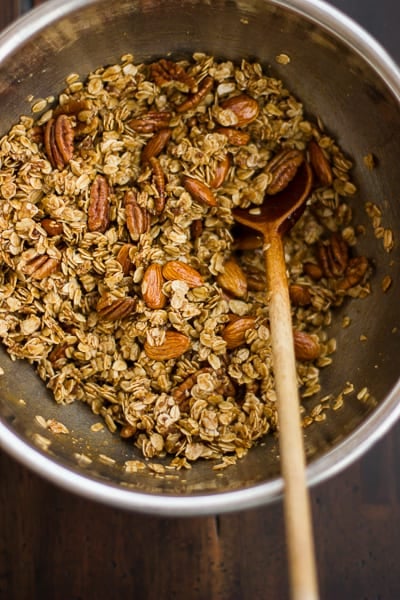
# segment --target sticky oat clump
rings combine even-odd
[[[20,119],[0,141],[0,335],[11,357],[31,361],[58,403],[85,402],[114,431],[150,458],[170,455],[178,465],[201,458],[226,459],[230,464],[277,425],[263,256],[258,236],[233,225],[233,207],[258,207],[267,197],[285,189],[304,160],[312,164],[314,184],[305,214],[285,240],[292,298],[298,374],[304,398],[319,391],[319,370],[329,363],[335,345],[326,335],[332,311],[347,296],[358,297],[368,294],[368,260],[357,255],[350,198],[356,191],[349,174],[351,164],[334,140],[304,116],[302,103],[257,63],[220,61],[199,52],[190,59],[177,62],[161,58],[150,64],[135,64],[129,55],[118,64],[99,68],[82,81],[75,75],[68,78],[66,88],[45,112]]]

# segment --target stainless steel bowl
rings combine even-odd
[[[400,411],[400,390],[398,360],[400,353],[400,331],[398,301],[400,294],[400,253],[398,239],[391,254],[384,251],[382,241],[376,239],[364,208],[365,200],[376,202],[383,210],[383,225],[397,233],[400,229],[400,72],[381,47],[356,24],[331,7],[316,0],[170,0],[163,2],[152,0],[52,0],[21,19],[0,37],[0,133],[4,133],[20,114],[30,111],[29,94],[39,99],[62,90],[65,76],[74,71],[84,75],[98,66],[117,61],[122,54],[132,52],[139,62],[171,54],[179,58],[199,50],[235,60],[255,56],[303,100],[308,114],[317,115],[355,161],[354,176],[360,190],[352,204],[355,221],[367,229],[360,242],[360,251],[373,260],[372,296],[339,308],[330,332],[338,341],[333,365],[323,370],[323,394],[339,392],[347,380],[353,382],[357,392],[367,385],[373,399],[366,403],[349,394],[342,410],[331,411],[326,422],[312,425],[305,432],[310,485],[328,478],[365,452],[394,422]],[[133,448],[109,433],[92,433],[89,426],[97,420],[84,405],[57,406],[28,363],[13,362],[1,351],[0,442],[4,449],[21,462],[56,483],[76,493],[117,506],[150,513],[174,515],[205,514],[252,507],[274,501],[282,492],[276,439],[270,437],[240,461],[217,477],[208,463],[195,464],[191,470],[175,473],[176,478],[159,478],[147,473],[127,474],[122,467],[125,460],[134,458]],[[72,436],[52,436],[35,421],[35,415],[58,419],[68,426]],[[379,164],[372,172],[364,166],[363,157],[372,151]],[[394,282],[388,292],[383,294],[380,281],[389,274]],[[284,52],[292,58],[287,66],[278,64],[274,58]],[[38,445],[38,434],[51,440],[47,452]],[[115,459],[113,467],[101,461],[100,453]],[[343,315],[351,317],[351,326],[342,328]],[[90,465],[78,458],[83,454],[93,459]]]

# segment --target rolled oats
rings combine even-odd
[[[259,64],[243,60],[239,66],[198,52],[191,59],[178,62],[162,59],[149,65],[134,63],[131,55],[125,55],[119,64],[99,68],[82,81],[76,73],[68,76],[65,89],[50,107],[51,98],[33,104],[33,117],[22,117],[0,141],[0,335],[11,357],[30,360],[59,403],[85,402],[109,429],[140,449],[146,458],[173,457],[168,468],[189,469],[193,460],[217,459],[216,471],[232,464],[268,432],[277,430],[277,420],[262,240],[233,225],[232,209],[238,206],[258,211],[266,196],[286,187],[302,160],[310,160],[317,181],[303,217],[286,238],[287,264],[293,299],[293,320],[299,346],[298,374],[303,399],[320,392],[319,370],[331,362],[335,345],[324,332],[332,311],[347,295],[354,298],[368,294],[368,259],[356,256],[357,229],[352,227],[349,197],[356,192],[349,175],[351,163],[320,123],[306,120],[301,103],[287,91],[282,82],[266,74]],[[388,252],[394,245],[391,231],[382,227],[380,208],[369,202],[366,209]],[[324,399],[303,420],[304,427],[326,418]],[[147,467],[141,461],[126,461],[125,470],[134,473]],[[40,418],[38,422],[52,431],[64,432],[63,427]],[[157,477],[165,473],[163,467],[151,462],[149,468]],[[343,393],[331,402],[335,411],[343,404]],[[78,464],[91,464],[88,456],[76,454]],[[44,448],[51,443],[39,435],[35,441]],[[112,465],[110,457],[99,455],[99,461]],[[91,431],[102,430],[96,422]],[[282,53],[280,63],[289,62]],[[36,111],[47,111],[35,119]]]

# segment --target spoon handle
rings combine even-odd
[[[271,232],[267,240],[267,249],[265,255],[268,289],[270,295],[269,302],[273,362],[276,385],[279,426],[279,438],[281,467],[284,484],[284,509],[290,580],[291,596],[292,600],[315,600],[319,598],[316,569],[310,502],[306,479],[305,456],[299,406],[299,400],[290,303],[282,236],[277,232]]]

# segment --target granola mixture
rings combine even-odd
[[[351,163],[319,123],[306,120],[301,102],[257,63],[220,61],[199,52],[187,61],[159,60],[151,64],[135,64],[131,55],[122,57],[120,64],[97,69],[83,81],[71,74],[64,92],[50,105],[38,100],[32,117],[25,116],[0,140],[0,335],[11,357],[31,361],[59,404],[82,401],[103,418],[108,428],[139,448],[146,458],[172,456],[175,466],[203,457],[233,460],[244,455],[255,442],[277,427],[262,243],[257,235],[233,225],[232,208],[252,206],[255,211],[265,198],[286,188],[305,159],[314,171],[314,186],[304,215],[286,239],[299,382],[303,399],[319,391],[319,370],[331,362],[336,343],[325,334],[334,308],[347,296],[362,297],[368,293],[368,260],[356,253],[357,237],[348,200],[356,191],[349,174]],[[315,420],[323,420],[318,409]]]

